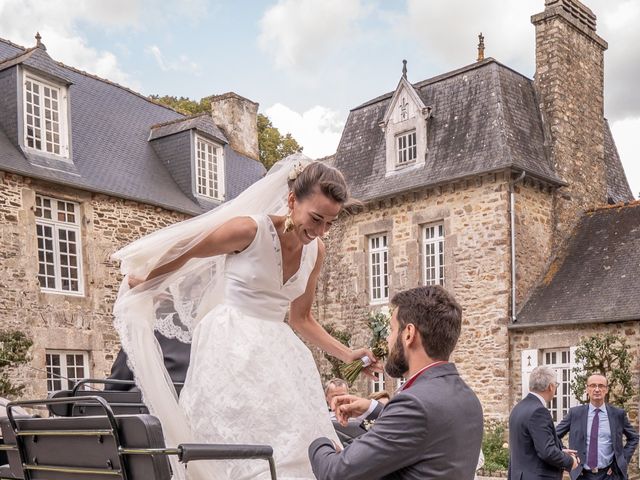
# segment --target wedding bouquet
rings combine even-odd
[[[389,326],[390,316],[383,312],[370,312],[368,319],[368,325],[372,332],[372,339],[370,343],[371,350],[377,359],[384,359],[388,354],[387,338],[389,334]],[[363,369],[371,364],[369,357],[365,356],[362,358],[341,366],[340,370],[345,380],[350,384],[354,382]]]

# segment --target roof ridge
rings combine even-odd
[[[614,209],[620,209],[638,207],[640,206],[640,199],[626,202],[619,202],[614,204],[608,205],[604,205],[593,208],[587,211],[586,213],[595,213],[599,211],[602,211]]]
[[[171,120],[165,122],[161,122],[153,125],[150,127],[151,129],[158,128],[188,120],[194,119],[201,116],[210,116],[209,112],[201,112],[201,113],[189,115],[190,116],[184,116],[184,117]]]
[[[77,68],[67,65],[62,62],[54,60],[57,65],[93,79],[98,80],[126,91],[153,104],[163,107],[176,113],[183,114],[175,109],[150,98],[144,95],[129,88],[112,81],[87,72]]]
[[[11,57],[9,57],[5,59],[0,62],[0,68],[5,64],[13,61],[22,56],[28,55],[38,48],[39,47],[32,47],[24,50]]]
[[[52,59],[57,65],[93,79],[106,83],[126,91],[151,103],[165,108],[174,112],[181,114],[178,110],[163,104],[129,88],[112,81],[65,64],[63,62],[57,61],[52,58]],[[12,57],[3,60],[0,64],[3,64],[10,60],[15,60],[16,58],[37,48],[37,46],[26,48],[1,37],[0,36],[0,41],[22,50],[24,51]]]
[[[0,42],[3,42],[10,45],[11,46],[24,50],[28,49],[27,48],[21,45],[15,43],[7,39],[0,37]]]
[[[429,85],[433,84],[475,69],[481,68],[493,63],[511,71],[529,81],[532,79],[491,57],[488,57],[483,60],[461,67],[411,84],[415,89],[419,89]],[[391,97],[395,91],[394,91],[378,96],[351,109],[351,111],[358,110],[365,107],[378,103]]]

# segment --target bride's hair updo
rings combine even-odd
[[[361,205],[360,202],[350,197],[349,189],[343,175],[338,169],[329,166],[321,162],[313,162],[308,165],[294,178],[288,180],[289,189],[293,192],[298,202],[312,195],[316,186],[325,196],[342,205],[344,209],[350,211],[355,207]]]

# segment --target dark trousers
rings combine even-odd
[[[578,480],[619,480],[623,478],[617,474],[617,470],[613,462],[609,467],[601,469],[596,473],[593,473],[589,470],[583,470],[581,474],[578,478]],[[610,468],[612,472],[611,475],[606,475]]]

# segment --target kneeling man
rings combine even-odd
[[[441,286],[426,286],[398,293],[392,300],[394,308],[389,339],[389,356],[384,370],[393,377],[409,378],[404,386],[384,408],[371,429],[339,452],[328,438],[319,438],[310,445],[309,454],[313,470],[318,480],[431,480],[473,480],[480,451],[483,428],[482,408],[475,394],[460,377],[453,363],[448,361],[461,332],[461,308],[452,296]],[[368,410],[371,401],[353,396],[346,396],[333,399],[337,418],[345,424],[348,418],[361,415]]]

